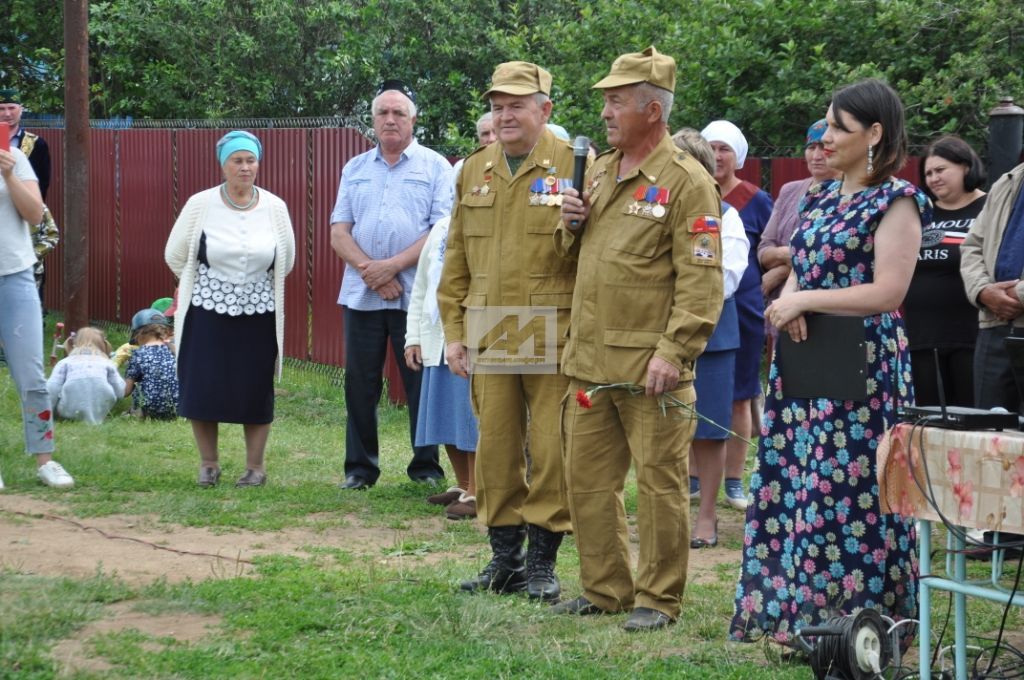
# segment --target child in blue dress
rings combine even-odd
[[[129,358],[125,376],[126,387],[125,396],[133,395],[133,413],[140,417],[165,420],[177,418],[178,384],[174,356],[170,348],[174,333],[166,316],[155,309],[147,309],[139,312],[133,317],[131,343],[137,346]]]

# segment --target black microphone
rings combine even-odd
[[[573,149],[574,159],[573,186],[579,193],[579,195],[582,199],[586,162],[588,157],[590,145],[590,140],[584,136],[576,136]],[[570,227],[576,230],[579,226],[579,220],[570,220]]]

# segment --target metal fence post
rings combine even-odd
[[[988,171],[989,185],[1020,163],[1022,144],[1022,135],[1024,135],[1024,109],[1015,105],[1012,97],[1001,97],[999,105],[989,111],[989,162]]]

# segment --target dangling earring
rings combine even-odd
[[[873,163],[873,155],[874,157],[873,147],[869,145],[867,153],[867,175],[869,176],[873,175],[874,168]]]

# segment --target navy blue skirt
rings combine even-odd
[[[701,440],[724,440],[729,438],[727,430],[731,428],[731,422],[736,351],[732,350],[702,353],[696,361],[694,386],[697,394],[696,407],[698,413],[721,426],[717,427],[702,419],[697,422],[694,439]]]
[[[180,346],[178,369],[180,386],[178,416],[194,420],[246,424],[268,424],[274,420],[274,380],[277,358],[276,325],[274,313],[234,316],[219,314],[194,305],[189,307]]]

